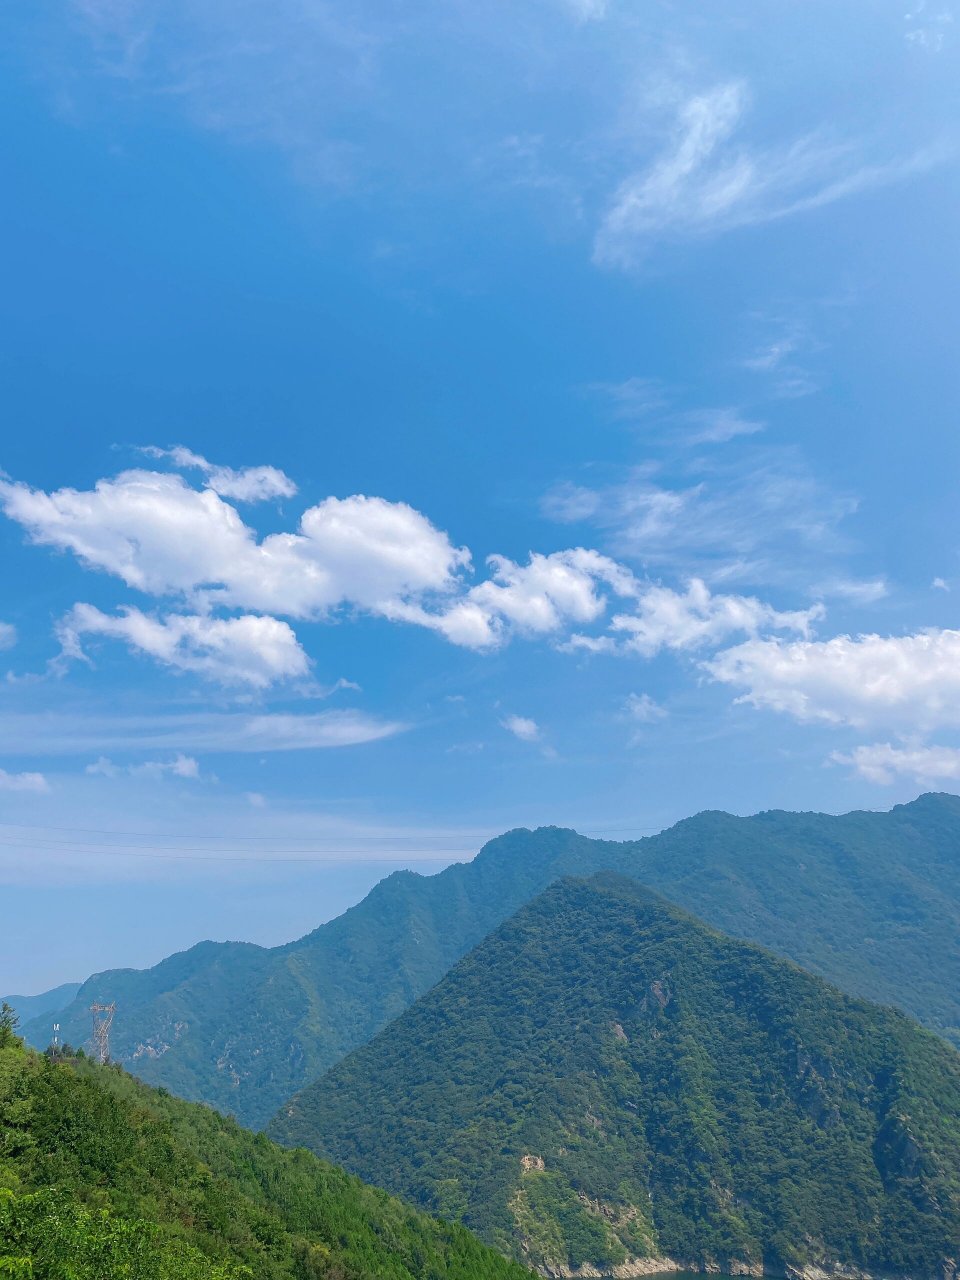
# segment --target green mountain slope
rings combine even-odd
[[[522,1280],[524,1272],[481,1244],[461,1227],[440,1223],[303,1152],[287,1152],[208,1109],[160,1095],[113,1068],[77,1061],[56,1065],[9,1042],[0,1049],[0,1274],[47,1280],[329,1280]]]
[[[113,1056],[146,1080],[216,1106],[255,1126],[265,1123],[282,1101],[369,1038],[431,986],[464,954],[517,908],[562,875],[610,869],[634,876],[724,930],[772,948],[855,994],[897,1005],[960,1044],[960,798],[931,794],[886,813],[853,813],[842,816],[775,812],[744,818],[705,812],[659,835],[633,842],[595,841],[559,828],[513,831],[492,841],[473,860],[428,877],[400,871],[382,882],[359,905],[295,943],[269,950],[244,944],[202,944],[147,971],[116,970],[90,978],[60,1020],[68,1040],[81,1045],[90,1035],[89,1005],[95,1000],[118,1003],[112,1042]],[[30,1042],[44,1048],[49,1038],[49,1018],[25,1026]]]
[[[563,880],[521,909],[398,1020],[286,1105],[269,1130],[273,1136],[320,1150],[351,1169],[431,1209],[459,1217],[489,1241],[555,1275],[590,1266],[601,1273],[659,1256],[697,1267],[852,1265],[883,1275],[952,1276],[960,1253],[960,1054],[895,1011],[858,1001],[768,952],[722,935],[625,878],[605,873],[591,880]]]

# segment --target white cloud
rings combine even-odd
[[[714,410],[699,410],[688,413],[686,418],[695,428],[688,438],[690,444],[726,443],[735,438],[757,434],[765,429],[765,424],[755,420],[744,418],[737,409],[728,407]]]
[[[622,706],[626,716],[635,723],[644,724],[653,723],[666,717],[668,712],[647,693],[640,694],[630,693]]]
[[[245,684],[261,690],[280,680],[305,676],[309,670],[309,662],[290,625],[272,617],[246,615],[224,619],[192,615],[150,616],[133,607],[125,607],[119,616],[110,616],[91,605],[80,603],[60,622],[58,630],[65,655],[82,657],[82,638],[93,634],[123,640],[127,645],[176,670],[192,672],[224,684]]]
[[[257,714],[208,712],[182,715],[144,716],[50,713],[41,716],[10,713],[0,719],[0,752],[28,752],[39,755],[88,755],[156,750],[176,753],[250,753],[345,747],[383,740],[405,731],[410,726],[353,710],[333,710],[311,714],[273,713]]]
[[[263,794],[256,792],[246,792],[245,797],[248,803],[255,808],[262,808],[266,806],[266,799]]]
[[[7,791],[41,793],[49,792],[49,786],[43,774],[36,772],[10,773],[0,767],[0,791]]]
[[[16,644],[17,638],[17,632],[15,627],[11,624],[0,622],[0,650],[10,649]]]
[[[496,647],[511,634],[555,635],[572,622],[581,624],[595,620],[608,608],[604,587],[619,596],[632,596],[636,590],[635,578],[623,566],[593,550],[576,548],[547,554],[532,553],[524,567],[502,556],[490,556],[491,579],[474,587],[442,611],[432,612],[418,605],[397,604],[386,615],[434,628],[455,644],[478,649]]]
[[[931,587],[933,589],[940,590],[946,592],[950,592],[950,587],[946,580],[941,577],[936,577],[932,580]]]
[[[829,759],[834,763],[851,767],[865,780],[882,785],[891,785],[900,777],[907,777],[922,785],[927,785],[960,780],[960,749],[946,746],[894,746],[888,742],[857,746],[849,753],[833,752]]]
[[[534,742],[540,739],[540,729],[537,723],[532,719],[513,714],[501,720],[501,726],[523,742]]]
[[[73,551],[87,564],[116,575],[130,586],[157,595],[180,595],[194,601],[306,618],[318,617],[344,603],[383,613],[399,600],[427,591],[453,590],[457,571],[469,564],[469,553],[453,547],[446,536],[409,505],[358,495],[342,499],[331,497],[304,512],[298,533],[271,534],[259,542],[234,508],[209,489],[199,492],[184,484],[183,477],[139,470],[98,482],[93,491],[62,489],[49,494],[0,479],[0,501],[7,515],[24,526],[35,542]]]
[[[820,605],[804,611],[779,611],[756,598],[737,595],[713,594],[702,580],[693,578],[684,593],[659,585],[646,586],[639,595],[636,613],[615,615],[611,620],[608,634],[601,637],[574,635],[568,645],[575,649],[637,654],[650,659],[663,650],[690,651],[713,646],[738,633],[753,636],[772,630],[786,630],[808,635],[812,621],[823,615]]]
[[[169,458],[177,467],[185,469],[195,468],[203,471],[207,487],[220,495],[241,501],[254,502],[295,495],[298,487],[283,471],[271,466],[259,466],[235,470],[231,468],[212,464],[205,458],[182,446],[175,446],[165,449],[154,446],[145,446],[141,451],[153,458]]]
[[[714,679],[743,690],[738,701],[786,713],[802,721],[818,720],[855,726],[886,725],[910,732],[925,732],[939,727],[960,726],[960,631],[932,629],[896,638],[870,634],[854,637],[843,635],[824,641],[756,638],[720,653],[703,665]]]
[[[89,775],[96,775],[114,778],[124,773],[133,777],[159,779],[169,776],[185,779],[199,779],[200,775],[199,762],[194,758],[179,753],[169,760],[157,760],[122,766],[116,764],[106,756],[102,756],[86,767],[85,772]]]
[[[613,196],[595,238],[594,260],[602,266],[628,268],[637,264],[655,239],[701,235],[770,221],[815,208],[872,188],[892,183],[933,166],[945,157],[935,149],[902,159],[870,164],[849,144],[832,144],[810,135],[778,149],[756,150],[731,142],[748,107],[749,96],[745,83],[731,80],[679,103],[671,142],[651,165],[625,179]]]

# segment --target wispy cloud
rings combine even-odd
[[[378,741],[405,731],[410,726],[353,710],[333,710],[312,714],[215,712],[173,715],[115,716],[59,713],[7,714],[0,722],[0,751],[46,755],[138,754],[145,751],[166,750],[178,753],[260,753],[345,747]]]
[[[16,628],[11,624],[0,621],[0,650],[10,649],[16,644],[17,638],[17,633]]]
[[[722,444],[739,437],[755,435],[765,430],[765,424],[760,421],[744,417],[740,411],[734,408],[707,409],[692,411],[685,415],[686,419],[693,427],[688,439],[689,444]]]
[[[545,494],[541,508],[546,516],[566,523],[585,522],[602,531],[613,554],[648,567],[704,577],[713,582],[780,583],[810,591],[816,583],[848,576],[837,571],[837,562],[847,557],[853,547],[842,526],[859,506],[855,495],[837,492],[816,477],[795,451],[752,446],[744,455],[731,461],[698,459],[695,466],[681,471],[678,478],[669,480],[650,464],[630,470],[624,478],[597,487],[562,483]]]
[[[933,167],[947,156],[944,148],[932,147],[899,157],[869,160],[864,145],[832,141],[814,132],[776,148],[757,148],[736,139],[751,96],[744,81],[728,81],[682,100],[677,109],[672,136],[656,160],[623,180],[604,213],[594,244],[594,259],[600,266],[630,268],[641,262],[655,241],[699,236],[772,221],[812,210],[865,191],[899,181]]]
[[[663,384],[656,378],[633,376],[618,382],[600,382],[591,384],[588,389],[602,397],[610,406],[613,417],[627,421],[645,418],[649,415],[665,408],[670,401]]]

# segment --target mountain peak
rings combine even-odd
[[[283,1141],[308,1147],[444,1216],[454,1216],[550,1276],[627,1274],[684,1263],[690,1270],[852,1266],[886,1276],[935,1275],[953,1256],[960,1229],[960,1200],[953,1173],[960,1165],[960,1056],[894,1012],[858,1001],[755,945],[729,938],[627,878],[606,871],[587,879],[563,878],[516,912],[400,1018],[286,1105],[270,1130]]]

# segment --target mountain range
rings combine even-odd
[[[954,1275],[960,1242],[960,1057],[953,1048],[897,1012],[856,999],[763,949],[725,936],[624,877],[604,873],[587,880],[564,879],[521,908],[402,1016],[286,1105],[268,1132],[286,1143],[306,1146],[432,1211],[460,1219],[492,1244],[550,1275],[627,1275],[684,1265],[690,1269],[782,1274],[786,1269],[855,1267],[878,1276]]]
[[[297,941],[271,949],[244,943],[202,943],[147,970],[112,970],[89,977],[59,1016],[63,1038],[82,1045],[90,1035],[89,1006],[95,1001],[117,1003],[111,1043],[113,1056],[142,1078],[189,1099],[206,1102],[254,1127],[265,1124],[285,1100],[397,1017],[508,916],[560,877],[610,870],[633,877],[731,935],[761,944],[837,984],[846,992],[896,1006],[960,1045],[960,798],[927,794],[888,813],[856,812],[840,816],[775,811],[744,818],[718,812],[701,813],[655,836],[628,842],[592,840],[564,828],[518,829],[492,840],[472,860],[427,877],[403,870],[386,878],[357,906]],[[48,1011],[23,1025],[27,1040],[41,1048],[50,1040]]]

